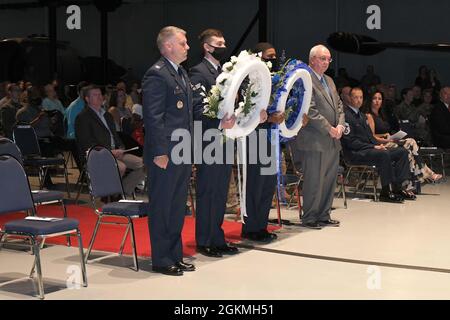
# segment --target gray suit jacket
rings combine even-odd
[[[308,113],[309,121],[307,125],[300,130],[296,138],[290,143],[294,150],[303,150],[325,152],[332,151],[341,151],[341,146],[340,141],[332,138],[329,134],[330,127],[345,124],[345,119],[342,101],[341,101],[332,78],[324,74],[328,86],[331,92],[331,99],[314,72],[311,73],[313,91],[310,108]]]

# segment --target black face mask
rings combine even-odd
[[[227,47],[217,47],[210,45],[208,45],[214,48],[214,52],[209,52],[215,59],[219,61],[223,60],[226,56]]]
[[[271,70],[272,72],[276,72],[279,71],[279,63],[277,58],[273,58],[271,59],[262,59],[266,62],[271,62],[272,66]]]

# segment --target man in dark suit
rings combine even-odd
[[[159,33],[157,39],[157,45],[162,56],[153,66],[148,69],[142,81],[143,95],[143,114],[146,131],[144,149],[144,160],[149,170],[149,225],[152,254],[152,270],[164,274],[178,276],[183,275],[183,271],[195,271],[194,265],[183,262],[183,257],[181,233],[184,222],[189,180],[191,173],[191,161],[181,161],[172,150],[177,145],[176,136],[181,136],[183,141],[189,141],[188,145],[191,146],[191,134],[193,130],[193,106],[191,85],[187,74],[180,64],[187,59],[188,47],[185,31],[176,27],[170,26],[162,29]],[[189,148],[183,156],[190,156],[192,152]]]
[[[409,180],[411,175],[409,168],[408,153],[407,149],[400,147],[387,149],[383,144],[379,144],[374,138],[371,130],[368,124],[366,115],[360,111],[363,101],[363,93],[361,88],[355,87],[350,92],[351,105],[345,107],[346,130],[342,139],[344,156],[351,164],[375,165],[380,175],[382,188],[380,195],[380,201],[400,203],[405,199],[411,200],[415,199],[415,195],[402,189],[404,182]]]
[[[437,103],[433,109],[430,116],[430,126],[434,142],[437,147],[446,148],[450,148],[450,87],[446,86],[441,89],[440,94],[440,102]]]
[[[289,141],[293,152],[294,161],[299,163],[304,173],[303,196],[304,201],[303,205],[302,226],[312,229],[320,229],[327,226],[339,227],[340,222],[329,217],[334,196],[341,146],[340,139],[344,130],[344,117],[343,106],[332,78],[325,74],[332,60],[330,51],[324,45],[317,45],[310,50],[309,65],[312,69],[311,76],[313,88],[313,92],[310,107],[308,114],[309,122],[299,132],[295,140]]]
[[[124,193],[129,196],[133,193],[138,183],[145,179],[144,166],[142,158],[123,152],[123,144],[118,135],[115,129],[114,121],[111,115],[102,108],[103,100],[103,96],[100,87],[94,85],[86,86],[83,94],[83,98],[86,102],[86,106],[77,116],[75,120],[75,135],[78,146],[84,156],[88,149],[96,145],[101,145],[109,149],[116,158],[121,176],[124,176],[123,181]],[[126,176],[125,173],[127,169],[131,171]]]
[[[228,138],[223,146],[224,156],[220,159],[215,159],[215,163],[207,164],[204,160],[196,166],[197,170],[196,175],[196,235],[197,251],[204,255],[212,257],[220,257],[224,254],[234,254],[238,252],[237,248],[226,243],[222,226],[226,209],[226,204],[231,173],[232,164],[226,164],[226,156],[227,144],[234,142]],[[215,83],[218,76],[221,72],[221,60],[225,57],[226,51],[225,40],[221,31],[216,29],[206,29],[200,34],[199,38],[204,54],[203,60],[198,64],[190,69],[189,76],[194,89],[194,119],[202,123],[202,136],[209,128],[214,135],[214,141],[221,141],[222,139],[219,128],[226,129],[233,128],[235,121],[235,115],[225,117],[221,120],[207,117],[203,114],[204,106],[202,92],[204,87],[207,94]],[[205,141],[202,146],[203,151],[209,143]]]

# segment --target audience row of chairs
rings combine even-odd
[[[132,251],[134,270],[139,271],[133,219],[147,217],[147,203],[126,199],[117,163],[111,152],[102,146],[96,146],[90,149],[86,158],[85,172],[88,183],[92,205],[97,215],[97,220],[86,254],[84,253],[79,225],[79,221],[67,217],[67,212],[63,193],[58,191],[38,190],[31,191],[28,178],[23,167],[30,166],[39,168],[44,171],[39,175],[40,187],[49,167],[55,165],[63,165],[67,184],[67,169],[65,163],[48,158],[41,157],[38,143],[33,129],[28,126],[15,128],[14,135],[15,143],[5,138],[0,138],[0,210],[0,214],[22,211],[28,213],[26,218],[7,222],[0,231],[0,248],[8,238],[22,238],[29,239],[30,244],[21,244],[30,246],[35,257],[30,277],[37,271],[38,293],[39,298],[44,299],[44,290],[40,257],[40,252],[47,238],[58,236],[67,236],[67,246],[71,246],[70,237],[77,236],[83,277],[83,285],[87,287],[87,280],[85,263],[87,263],[95,242],[100,226],[106,224],[115,224],[125,226],[125,232],[119,250],[119,255],[122,255],[127,237],[130,236]],[[340,188],[339,193],[343,196],[345,209],[347,208],[346,193],[345,187],[352,174],[356,174],[355,194],[369,186],[372,190],[376,202],[377,194],[376,190],[378,178],[375,166],[356,166],[344,162],[345,167],[340,167],[338,181]],[[280,182],[283,187],[291,190],[291,195],[288,203],[288,207],[296,196],[298,209],[301,215],[301,183],[303,175],[292,160],[293,173],[283,175]],[[55,202],[60,203],[63,210],[63,218],[48,221],[36,218],[36,206]],[[97,198],[111,197],[120,195],[121,200],[97,207]],[[278,221],[281,225],[280,194],[281,190],[277,190],[276,196],[278,212]],[[441,156],[443,165],[443,154],[433,149],[430,154]],[[106,217],[114,217],[124,220],[119,222],[112,222]],[[288,148],[291,160],[293,152]],[[38,146],[30,144],[30,140],[34,142]]]
[[[31,246],[35,258],[30,275],[31,279],[37,270],[38,297],[44,300],[44,290],[40,256],[40,252],[47,238],[58,236],[67,236],[70,246],[70,236],[77,235],[83,280],[83,286],[87,287],[87,279],[85,263],[87,263],[101,224],[110,224],[111,222],[103,221],[105,217],[114,217],[124,219],[126,223],[120,222],[114,223],[126,226],[125,233],[119,251],[119,255],[123,253],[126,237],[130,234],[131,244],[133,251],[134,270],[139,271],[137,256],[133,219],[143,217],[147,214],[146,203],[126,200],[117,163],[111,152],[102,146],[97,146],[90,149],[87,156],[86,167],[92,203],[97,215],[97,221],[86,255],[84,253],[78,219],[67,218],[67,213],[62,192],[42,190],[35,190],[31,191],[28,179],[23,166],[23,155],[15,143],[4,138],[0,140],[0,187],[0,214],[25,211],[28,216],[23,219],[15,220],[7,222],[0,231],[0,249],[8,237],[29,239],[32,244],[22,243],[18,245]],[[47,203],[56,201],[60,202],[64,210],[63,218],[36,217],[36,205]],[[121,195],[121,201],[107,203],[101,207],[96,206],[96,199],[100,197],[107,197]]]

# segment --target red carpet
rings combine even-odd
[[[95,241],[93,250],[98,250],[112,252],[118,252],[122,238],[124,234],[126,226],[106,225],[101,225]],[[97,216],[91,208],[87,207],[72,205],[67,205],[68,217],[76,219],[80,221],[80,229],[82,234],[83,246],[87,248],[97,220]],[[151,250],[147,218],[134,219],[137,252],[139,256],[147,257],[151,256]],[[191,256],[196,253],[195,232],[195,219],[189,216],[185,218],[184,228],[182,232],[183,246],[183,252],[185,256]],[[223,227],[227,241],[232,242],[240,242],[241,222],[224,221]],[[37,211],[39,216],[47,216],[62,217],[63,215],[61,205],[46,205],[38,207]],[[0,227],[9,221],[26,217],[23,213],[14,213],[9,215],[0,216]],[[48,243],[65,245],[66,241],[65,237],[57,237],[47,240]],[[131,246],[129,237],[127,238],[124,253],[131,254]],[[78,245],[76,238],[72,236],[72,246]],[[274,230],[279,228],[276,226],[269,226],[269,230]],[[125,221],[125,218],[119,221]]]

